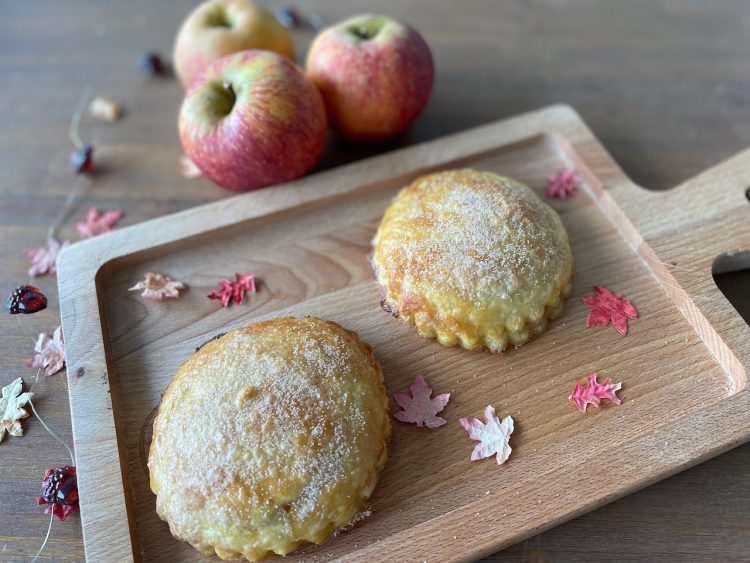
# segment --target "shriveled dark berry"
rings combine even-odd
[[[63,520],[70,514],[79,509],[79,498],[77,486],[77,474],[75,466],[66,466],[59,469],[48,469],[45,473],[45,478],[42,483],[42,496],[37,498],[38,505],[50,505],[46,512],[51,512],[61,520]]]
[[[21,285],[12,291],[6,302],[6,307],[10,314],[28,314],[35,313],[44,309],[47,307],[47,297],[37,288],[30,285]]]
[[[286,28],[291,29],[299,27],[303,22],[302,16],[298,8],[291,6],[289,6],[276,11],[276,18],[279,23]]]
[[[93,147],[89,145],[85,145],[72,153],[70,159],[70,166],[76,173],[81,174],[91,172],[94,166],[93,155]]]
[[[162,76],[167,74],[167,65],[159,54],[154,52],[149,52],[142,56],[139,62],[139,67],[145,72],[149,74]]]

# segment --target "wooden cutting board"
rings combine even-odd
[[[70,247],[59,257],[58,274],[85,549],[89,560],[179,561],[200,559],[195,549],[172,538],[167,525],[157,518],[146,465],[152,423],[162,394],[178,366],[203,342],[229,329],[279,315],[317,315],[359,332],[375,349],[390,395],[407,387],[420,372],[437,392],[452,392],[444,427],[432,430],[395,422],[389,460],[372,500],[373,516],[323,545],[305,547],[287,560],[406,561],[474,560],[729,449],[750,438],[750,398],[745,382],[750,361],[750,329],[717,288],[711,273],[750,268],[750,149],[668,192],[650,192],[633,185],[571,108],[555,106],[321,173],[266,190],[246,194],[120,230]],[[576,263],[573,295],[548,331],[520,348],[496,355],[443,347],[383,312],[367,261],[371,240],[385,206],[399,189],[426,172],[457,167],[488,169],[519,179],[542,194],[546,177],[573,165],[585,181],[573,199],[552,201],[569,231]],[[516,420],[511,459],[501,467],[492,460],[468,461],[474,445],[457,422],[462,415],[480,417],[487,403]],[[579,299],[600,284],[631,299],[641,315],[624,338],[611,327],[586,328],[586,308]],[[566,400],[576,382],[595,372],[623,383],[621,407],[608,404],[582,415]],[[260,289],[244,304],[223,309],[205,297],[220,280],[237,272],[256,274]],[[162,272],[190,286],[179,300],[154,304],[127,290],[148,271]]]

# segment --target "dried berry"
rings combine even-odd
[[[47,307],[47,297],[37,288],[30,285],[21,285],[11,292],[6,302],[6,307],[10,314],[28,314],[35,313],[44,309]]]
[[[159,54],[154,52],[149,52],[142,56],[139,62],[139,67],[145,72],[153,76],[162,76],[167,74],[167,65]]]
[[[303,19],[299,9],[293,6],[289,6],[282,9],[277,10],[275,15],[278,22],[283,26],[289,29],[298,28],[302,23]]]
[[[77,477],[76,468],[72,466],[66,466],[60,469],[48,469],[45,473],[45,478],[42,483],[43,495],[37,498],[38,505],[50,505],[44,512],[48,514],[51,512],[61,520],[63,520],[71,513],[79,510],[79,499],[77,485]]]
[[[70,166],[75,172],[79,174],[91,172],[93,169],[94,164],[93,159],[93,147],[90,145],[83,145],[71,154],[70,161]]]

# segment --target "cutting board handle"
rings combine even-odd
[[[666,192],[649,192],[645,198],[630,198],[628,213],[642,236],[640,252],[671,297],[731,378],[735,392],[745,388],[750,360],[750,328],[721,292],[713,278],[713,274],[743,270],[750,267],[750,148]]]

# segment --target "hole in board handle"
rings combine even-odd
[[[715,283],[725,297],[745,321],[750,325],[750,295],[747,290],[750,285],[750,249],[744,249],[725,253],[717,257],[713,263],[712,272]]]

